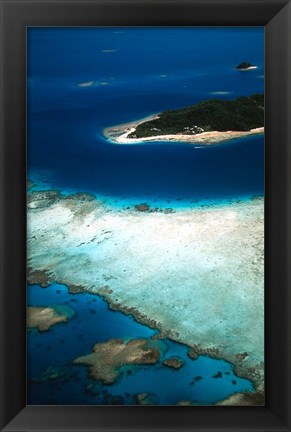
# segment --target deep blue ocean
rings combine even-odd
[[[202,100],[215,97],[229,99],[264,92],[264,28],[247,28],[69,28],[28,29],[28,175],[38,183],[40,179],[57,188],[90,191],[98,195],[126,200],[166,200],[218,199],[242,197],[263,193],[264,141],[262,137],[237,140],[233,145],[223,144],[209,148],[177,143],[156,143],[141,145],[116,145],[108,143],[103,137],[102,131],[106,127],[138,119],[150,114],[190,105]],[[244,72],[237,71],[233,67],[245,60],[257,65],[257,69]],[[79,87],[81,83],[93,83],[90,87]]]
[[[155,202],[168,207],[194,205],[198,201],[218,201],[242,199],[264,194],[264,136],[246,138],[208,147],[177,143],[157,143],[133,145],[118,145],[110,143],[103,137],[103,128],[138,119],[165,110],[188,106],[209,98],[231,99],[240,96],[264,92],[264,27],[218,28],[114,28],[28,28],[27,36],[28,178],[35,182],[35,188],[55,188],[67,193],[74,191],[91,192],[117,206],[141,202]],[[53,286],[45,289],[35,286],[28,286],[28,305],[71,304],[77,313],[68,324],[58,324],[45,333],[28,331],[28,404],[136,404],[136,393],[149,392],[155,403],[172,404],[181,399],[190,399],[199,404],[212,404],[237,391],[252,390],[252,382],[234,377],[231,364],[204,356],[194,361],[187,357],[187,348],[166,339],[167,351],[184,359],[185,366],[177,371],[157,365],[153,367],[140,367],[110,388],[88,379],[86,368],[71,365],[75,357],[89,353],[96,342],[115,337],[151,337],[155,332],[118,312],[110,311],[102,299],[91,294],[70,295],[64,287]],[[89,331],[96,317],[91,306],[99,308],[103,324],[96,334]],[[234,69],[243,60],[258,67],[244,73]],[[51,377],[49,366],[59,373],[57,379]],[[222,374],[221,379],[212,378],[219,370]],[[202,380],[192,380],[200,375]]]

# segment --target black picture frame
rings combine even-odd
[[[1,0],[1,215],[1,431],[159,431],[197,430],[277,431],[290,431],[290,219],[290,123],[291,117],[290,102],[291,6],[289,0],[159,0],[135,1],[117,0],[113,1],[51,0]],[[26,26],[107,26],[265,26],[265,173],[265,307],[266,405],[262,407],[198,407],[46,406],[26,406],[26,336],[25,317],[26,295],[25,291],[26,269]]]

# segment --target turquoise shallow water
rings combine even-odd
[[[110,310],[106,302],[99,296],[87,293],[77,294],[70,294],[65,286],[55,284],[46,289],[36,285],[28,285],[28,305],[41,306],[67,305],[75,310],[75,315],[68,323],[54,325],[49,331],[40,333],[36,330],[28,330],[28,404],[89,404],[122,404],[135,405],[137,393],[149,393],[154,403],[175,405],[177,401],[189,399],[198,404],[212,404],[227,397],[234,392],[251,391],[253,387],[250,381],[235,376],[231,364],[226,361],[203,356],[194,361],[187,356],[188,347],[165,338],[166,349],[157,365],[126,367],[121,377],[114,385],[104,385],[100,382],[88,378],[86,367],[73,365],[73,360],[82,355],[90,353],[94,344],[113,338],[149,338],[157,332],[135,321],[131,316],[126,316],[120,312]],[[163,366],[161,362],[169,356],[179,356],[185,363],[181,369],[176,370]],[[53,376],[56,371],[59,377],[48,378],[48,374]],[[46,373],[48,368],[54,368],[50,373]]]
[[[80,192],[89,192],[109,206],[119,210],[129,208],[141,203],[146,203],[152,208],[170,208],[178,210],[204,206],[219,205],[225,206],[232,202],[245,201],[255,196],[264,196],[264,135],[242,138],[233,140],[213,146],[194,146],[182,143],[161,143],[138,145],[140,160],[146,163],[145,158],[149,159],[150,165],[145,167],[138,172],[135,160],[131,160],[131,153],[135,153],[135,146],[124,146],[132,165],[126,174],[132,176],[131,185],[123,191],[122,182],[123,176],[119,177],[119,169],[123,169],[118,162],[118,157],[114,158],[113,166],[116,162],[114,178],[110,178],[106,175],[109,183],[115,182],[116,194],[101,189],[93,184],[81,186],[74,177],[70,183],[63,184],[61,188],[54,171],[32,169],[29,174],[29,178],[34,184],[30,191],[53,189],[59,190],[65,195]],[[124,152],[118,145],[107,144],[108,149]],[[156,173],[152,169],[151,165],[158,154],[159,161],[155,169]],[[167,159],[161,164],[163,158]],[[170,162],[166,162],[170,156]],[[139,192],[135,189],[139,187]]]
[[[74,167],[76,160],[62,167],[58,167],[60,160],[56,160],[55,167],[50,170],[34,169],[29,170],[29,178],[38,185],[38,189],[51,188],[61,189],[65,193],[77,192],[82,191],[91,193],[116,207],[126,207],[137,203],[144,202],[160,207],[187,207],[195,205],[199,202],[225,202],[229,200],[246,199],[254,195],[264,195],[264,140],[263,136],[239,139],[226,143],[213,146],[196,148],[188,144],[170,143],[160,143],[128,146],[105,144],[99,145],[96,141],[96,148],[84,166],[81,158],[78,162],[78,166]],[[67,159],[60,154],[62,162]]]

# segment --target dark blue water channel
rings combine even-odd
[[[37,285],[28,285],[28,306],[68,306],[74,310],[75,314],[68,322],[52,326],[48,331],[28,330],[28,404],[36,405],[41,404],[119,404],[136,405],[136,394],[149,393],[153,402],[159,404],[174,405],[181,400],[189,400],[198,404],[212,404],[227,397],[234,392],[251,391],[253,387],[250,381],[235,376],[232,365],[226,361],[203,356],[193,361],[187,356],[188,346],[164,339],[166,349],[156,365],[130,367],[130,375],[126,367],[119,380],[114,385],[105,385],[88,377],[86,366],[73,365],[73,360],[78,357],[90,353],[95,344],[113,338],[150,338],[157,332],[135,321],[132,316],[127,316],[118,311],[112,311],[101,297],[90,293],[70,294],[66,286],[54,284],[45,289]],[[162,365],[164,359],[173,356],[181,358],[185,363],[178,371]]]

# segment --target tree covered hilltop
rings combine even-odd
[[[251,96],[242,97],[232,100],[211,99],[203,101],[191,106],[175,110],[168,110],[159,114],[158,118],[140,123],[132,133],[128,135],[128,138],[139,138],[155,136],[180,134],[187,135],[196,135],[204,132],[219,131],[249,131],[252,129],[259,128],[264,126],[264,94],[256,94]]]

